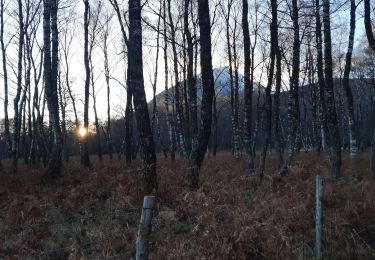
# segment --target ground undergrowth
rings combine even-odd
[[[262,179],[245,176],[242,160],[236,160],[229,154],[223,153],[213,157],[208,157],[201,170],[200,187],[196,192],[189,191],[185,182],[186,169],[182,160],[172,162],[168,159],[159,158],[158,163],[159,190],[151,240],[151,259],[314,259],[314,223],[315,175],[328,176],[329,165],[323,156],[312,153],[302,153],[296,157],[292,166],[283,179],[272,178],[277,164],[276,156],[270,155],[267,164],[267,175]],[[102,164],[93,158],[93,168],[89,171],[82,168],[75,158],[65,165],[63,177],[48,184],[41,184],[42,168],[21,165],[17,174],[8,173],[6,161],[0,171],[0,259],[130,259],[134,256],[135,241],[142,200],[140,166],[137,162],[127,168],[124,161],[105,159]],[[347,172],[348,157],[344,154],[343,165],[343,179],[335,184],[327,178],[325,182],[323,244],[324,259],[375,259],[375,179],[368,169],[368,154],[361,154],[358,163],[358,177],[352,179]]]

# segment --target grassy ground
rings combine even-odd
[[[323,157],[311,153],[298,155],[287,175],[280,181],[266,177],[261,180],[244,176],[243,163],[227,154],[220,154],[216,157],[208,157],[201,170],[201,188],[195,192],[189,191],[184,181],[186,171],[182,161],[171,162],[160,158],[158,162],[159,187],[157,215],[154,219],[151,249],[151,259],[313,259],[314,241],[314,179],[317,174],[327,176],[329,165]],[[7,173],[7,164],[0,172],[0,259],[129,259],[134,256],[134,248],[142,198],[141,190],[140,165],[135,164],[128,169],[123,161],[105,159],[103,163],[94,160],[93,170],[88,171],[81,168],[78,160],[71,160],[64,168],[64,177],[46,185],[41,184],[41,169],[21,165],[18,175]],[[361,154],[358,165],[359,178],[352,180],[346,173],[348,158],[344,156],[344,179],[335,184],[326,180],[326,192],[323,201],[325,211],[324,242],[324,258],[329,259],[375,259],[375,179],[368,170],[368,155]],[[267,174],[272,175],[275,171],[276,160],[274,156],[269,156]]]

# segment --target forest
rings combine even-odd
[[[0,259],[375,259],[375,2],[370,0],[211,0],[0,0],[0,46],[1,52],[0,97]]]

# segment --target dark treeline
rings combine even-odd
[[[357,102],[354,108],[354,114],[357,119],[356,123],[358,144],[358,148],[363,151],[371,147],[372,141],[372,127],[375,123],[373,117],[372,108],[375,101],[373,94],[373,88],[375,80],[367,78],[350,79],[354,100],[361,100],[361,102]],[[298,149],[304,151],[310,151],[323,152],[321,131],[317,126],[317,115],[313,112],[314,100],[314,91],[315,85],[302,86],[299,94],[301,117],[301,140],[298,145]],[[215,136],[211,135],[208,147],[208,153],[212,155],[219,151],[230,151],[232,146],[231,139],[227,137],[231,135],[231,120],[229,98],[226,94],[225,89],[220,86],[221,94],[216,95],[217,111],[217,120],[214,127],[217,130]],[[124,134],[125,118],[111,119],[111,137],[112,143],[111,147],[102,146],[101,153],[109,158],[111,152],[117,155],[116,159],[125,157],[125,143]],[[158,132],[154,133],[155,140],[162,140],[156,144],[156,151],[164,156],[164,151],[166,157],[170,157],[170,151],[167,149],[170,145],[167,121],[167,114],[165,111],[164,104],[158,99],[164,99],[164,92],[157,95],[158,105]],[[339,94],[336,100],[336,106],[341,108],[339,113],[340,133],[343,149],[349,150],[350,141],[349,136],[345,134],[348,131],[349,125],[347,118],[348,111],[346,107],[346,102],[340,81],[337,79],[335,82],[335,88]],[[261,86],[260,94],[260,98],[256,87],[253,99],[253,125],[257,125],[260,123],[256,139],[256,146],[257,150],[263,147],[263,143],[264,137],[263,132],[264,124],[256,121],[258,111],[264,118],[264,112],[262,108],[265,99],[264,90]],[[75,122],[66,121],[67,130],[65,139],[66,145],[66,151],[69,156],[80,156],[80,141],[79,134],[75,129]],[[89,154],[99,156],[97,139],[93,129],[92,135],[88,138]],[[281,92],[280,99],[280,117],[287,116],[288,92]],[[136,158],[139,151],[138,147],[136,123],[134,119],[133,139],[131,143],[132,147],[132,157]],[[1,144],[0,149],[1,158],[7,158],[6,140],[2,137],[0,140]],[[99,122],[101,134],[105,140],[108,134],[105,129],[107,123]],[[288,124],[286,121],[280,122],[282,139],[286,138],[285,134]],[[21,144],[20,153],[22,158],[26,150]],[[240,92],[240,105],[244,104],[243,97],[243,93]],[[272,149],[276,149],[276,140],[274,139],[271,144]],[[240,118],[244,117],[243,108],[240,111]],[[43,163],[43,158],[38,158],[39,162]],[[44,131],[48,131],[47,124]],[[149,107],[151,110],[151,103]],[[214,138],[216,135],[216,142]]]
[[[4,114],[1,124],[0,157],[10,159],[12,172],[16,173],[19,159],[23,159],[27,165],[45,165],[44,180],[61,176],[62,161],[68,164],[71,156],[80,156],[83,167],[91,168],[90,155],[97,155],[99,160],[125,158],[124,164],[130,165],[134,159],[140,158],[143,163],[142,173],[145,193],[153,193],[158,187],[156,174],[157,152],[174,161],[177,156],[183,158],[187,171],[187,182],[192,190],[199,187],[199,170],[207,153],[214,155],[221,150],[230,151],[236,159],[245,159],[247,175],[263,176],[270,150],[278,154],[279,162],[275,174],[286,174],[296,154],[302,151],[325,152],[330,161],[332,178],[336,180],[341,177],[341,157],[343,148],[350,151],[352,176],[356,174],[356,160],[358,151],[372,147],[372,158],[375,158],[375,92],[373,10],[370,1],[346,1],[310,0],[266,1],[228,0],[224,1],[158,0],[147,1],[129,0],[127,4],[114,0],[83,0],[82,13],[75,9],[78,2],[50,0],[38,1],[25,0],[9,5],[9,1],[1,0],[0,32]],[[71,60],[72,55],[80,55],[84,72],[80,89],[84,93],[82,99],[75,94],[77,86],[73,87]],[[111,94],[117,87],[124,91],[124,104],[120,109],[123,116],[114,118]],[[334,17],[341,12],[349,17],[347,35],[337,33],[337,27],[343,26]],[[356,32],[358,5],[363,5],[365,32]],[[146,71],[148,67],[153,97],[149,103],[146,99]],[[76,36],[81,40],[82,50],[73,49]],[[13,32],[6,31],[9,22],[7,17],[12,17]],[[105,120],[98,116],[104,103],[106,112]],[[113,42],[116,37],[116,62],[113,57]],[[121,62],[120,77],[113,72]],[[16,53],[9,52],[9,44],[16,46]],[[337,50],[337,42],[343,43],[348,46]],[[260,161],[255,161],[256,151],[260,151]],[[160,85],[164,91],[157,95],[157,89]],[[75,31],[78,23],[82,31]],[[360,45],[353,44],[358,37]],[[83,120],[78,116],[83,110]],[[105,95],[98,94],[101,88]],[[354,52],[356,45],[361,49]]]

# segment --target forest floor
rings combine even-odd
[[[265,177],[261,182],[259,178],[245,176],[242,161],[234,159],[230,154],[223,153],[206,159],[201,171],[200,188],[195,192],[190,192],[184,180],[186,169],[182,160],[158,159],[159,190],[157,196],[158,203],[151,240],[151,259],[313,259],[314,241],[314,218],[315,175],[328,176],[329,163],[323,157],[312,153],[303,153],[297,156],[287,175],[281,180]],[[77,158],[64,165],[64,177],[46,185],[41,183],[42,169],[21,165],[18,174],[8,174],[6,162],[0,170],[0,259],[131,259],[135,253],[135,241],[142,200],[140,170],[140,165],[136,163],[127,169],[124,161],[106,159],[100,164],[93,156],[93,167],[90,171],[82,169]],[[375,259],[375,179],[368,169],[368,154],[361,154],[358,163],[358,178],[352,179],[345,170],[343,179],[334,184],[328,178],[325,182],[323,244],[324,259]],[[276,167],[276,156],[271,155],[267,162],[267,175],[273,175]],[[343,168],[347,170],[348,156],[344,155]]]

